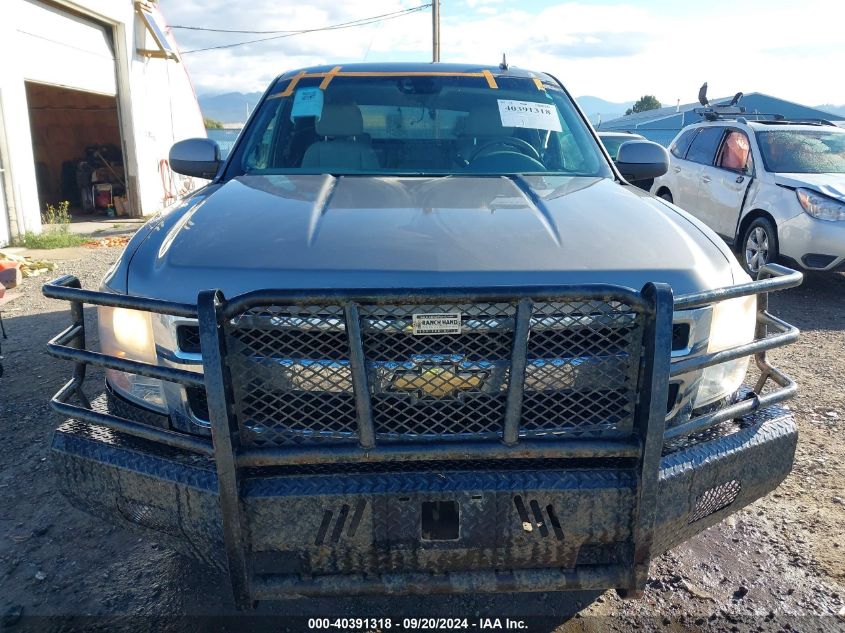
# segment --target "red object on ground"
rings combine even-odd
[[[21,284],[22,280],[22,275],[20,270],[17,266],[4,269],[0,269],[0,281],[6,288],[11,289]]]
[[[0,271],[13,268],[20,268],[20,262],[0,260]]]

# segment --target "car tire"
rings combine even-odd
[[[775,226],[770,219],[763,217],[757,217],[746,228],[739,243],[738,257],[744,269],[755,279],[760,267],[766,264],[776,262],[779,255],[777,233]]]
[[[670,191],[664,191],[663,192],[659,194],[659,197],[665,200],[670,203],[673,203],[673,197]]]

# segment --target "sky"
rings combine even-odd
[[[841,0],[764,0],[653,0],[566,2],[535,0],[441,0],[441,60],[497,65],[505,52],[511,65],[554,74],[576,96],[596,96],[613,102],[632,101],[645,94],[653,94],[665,105],[693,102],[703,81],[709,82],[709,97],[731,96],[736,92],[761,92],[808,105],[845,104],[845,2]],[[391,61],[431,61],[431,12],[426,10],[370,26],[307,34],[226,49],[191,53],[186,51],[267,36],[173,30],[198,94],[263,91],[274,77],[285,70],[313,64]],[[367,2],[256,0],[245,3],[228,0],[159,0],[167,24],[250,30],[291,30],[315,28],[419,6],[427,0],[371,0]]]

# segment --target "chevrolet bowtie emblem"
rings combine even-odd
[[[461,372],[457,373],[445,368],[436,367],[424,369],[420,372],[402,374],[395,378],[392,385],[395,390],[408,391],[416,391],[429,396],[437,398],[450,397],[458,391],[466,391],[479,388],[483,381],[483,374],[468,372]]]

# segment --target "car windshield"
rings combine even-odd
[[[633,140],[641,140],[640,136],[600,136],[600,139],[606,148],[608,153],[614,160],[617,158],[619,149],[623,143]]]
[[[611,177],[612,173],[596,142],[565,92],[553,82],[532,77],[495,76],[487,72],[452,73],[332,72],[303,74],[280,79],[260,106],[228,164],[226,177],[248,174],[376,174],[417,175],[546,173]]]
[[[845,131],[836,129],[827,128],[815,130],[777,130],[757,132],[757,138],[763,160],[767,171],[775,173],[845,173]]]

